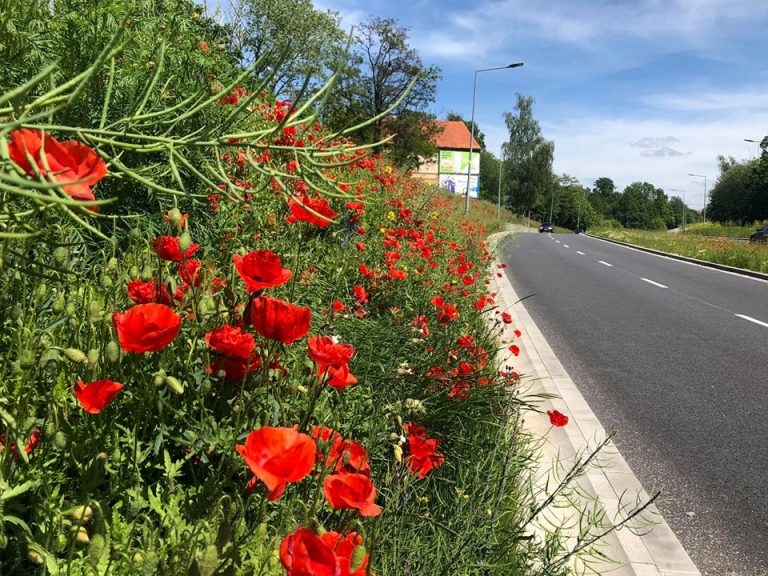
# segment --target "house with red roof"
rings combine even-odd
[[[435,144],[438,149],[437,153],[431,158],[424,159],[419,168],[412,176],[426,180],[457,194],[464,195],[467,189],[467,175],[470,158],[470,132],[463,121],[445,121],[439,120],[434,123],[443,130],[435,137]],[[472,151],[470,175],[470,197],[479,198],[480,147],[476,140],[472,138]]]

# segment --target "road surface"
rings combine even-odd
[[[581,235],[522,234],[502,252],[510,281],[519,297],[535,295],[525,301],[526,308],[605,428],[618,431],[617,445],[646,489],[660,487],[664,492],[658,506],[695,563],[705,576],[768,576],[768,282],[740,276],[653,255]]]

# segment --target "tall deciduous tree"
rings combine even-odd
[[[418,161],[418,157],[426,150],[434,151],[432,141],[436,131],[433,125],[433,116],[426,112],[427,106],[435,100],[440,71],[437,67],[424,65],[417,51],[408,44],[408,28],[399,25],[397,19],[372,17],[367,21],[355,27],[352,60],[354,68],[349,76],[341,79],[337,97],[332,100],[326,122],[336,127],[341,127],[378,116],[393,108],[388,115],[374,122],[364,130],[356,133],[355,138],[375,143],[390,134],[395,134],[399,160],[412,164]],[[415,83],[409,91],[409,86],[415,78]]]
[[[315,90],[327,80],[332,72],[346,60],[347,35],[340,27],[340,18],[337,12],[316,10],[310,0],[227,0],[227,16],[232,25],[232,43],[243,55],[244,64],[251,65],[264,55],[268,55],[255,70],[256,74],[262,77],[272,76],[271,86],[275,94],[294,99],[299,88],[308,80],[308,90]]]
[[[503,146],[504,168],[504,177],[509,183],[507,203],[511,204],[521,213],[530,212],[541,197],[548,196],[552,189],[553,178],[552,167],[554,152],[554,143],[544,138],[541,134],[539,123],[533,116],[532,108],[534,100],[517,93],[516,113],[505,113],[505,120],[509,133],[509,141]]]

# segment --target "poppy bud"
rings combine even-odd
[[[36,295],[39,300],[44,300],[47,294],[48,290],[47,286],[45,283],[41,283],[38,287]]]
[[[350,558],[350,573],[355,573],[362,565],[365,560],[366,556],[366,550],[363,544],[359,544],[354,550]]]
[[[28,369],[34,367],[36,363],[36,357],[34,351],[30,350],[23,350],[19,356],[19,363],[20,367],[24,369]]]
[[[107,352],[106,350],[108,360],[113,363],[117,362],[119,358],[119,348],[116,342],[110,341],[107,346]]]
[[[57,247],[53,252],[53,257],[54,263],[59,266],[63,266],[67,262],[68,256],[68,250],[64,247]]]
[[[101,276],[100,282],[102,286],[106,289],[110,289],[113,285],[113,281],[112,279],[109,275],[105,274]]]
[[[60,292],[57,296],[53,304],[53,311],[59,313],[63,311],[65,305],[64,294]]]
[[[399,463],[402,463],[403,454],[403,450],[401,446],[397,444],[393,446],[393,451],[395,460]]]
[[[131,279],[136,279],[140,276],[140,272],[137,266],[133,265],[134,266],[131,266],[128,272],[129,275]]]
[[[71,511],[70,516],[75,524],[81,525],[86,524],[92,520],[93,516],[93,509],[89,506],[85,505],[81,505],[76,507]]]
[[[98,300],[94,299],[89,302],[89,318],[91,323],[95,323],[101,318],[102,310],[102,305]]]
[[[162,371],[155,374],[153,380],[153,384],[157,387],[159,387],[163,385],[165,381],[165,375]]]
[[[81,526],[76,528],[75,540],[78,545],[84,546],[89,544],[90,538],[85,528]]]
[[[304,385],[300,385],[298,386],[297,387],[297,391],[303,394],[306,394],[308,391],[307,387],[303,386]]]
[[[118,262],[117,258],[113,256],[109,260],[107,264],[107,269],[110,271],[114,271],[116,270],[118,266]]]
[[[75,312],[77,308],[76,304],[72,302],[68,302],[65,306],[65,311],[66,315],[71,317],[74,316]]]
[[[75,363],[86,363],[87,359],[86,355],[81,350],[73,348],[68,348],[63,350],[66,357],[71,361]]]
[[[87,354],[87,362],[90,369],[94,368],[98,362],[99,358],[99,351],[96,349],[90,349]]]
[[[44,563],[44,559],[42,555],[38,551],[33,549],[29,549],[27,555],[27,560],[32,564],[36,566],[40,566]]]
[[[152,277],[153,276],[153,272],[150,266],[148,265],[143,268],[143,269],[140,275],[141,280],[145,281],[149,281]]]
[[[142,565],[144,561],[144,557],[142,553],[140,551],[136,551],[133,556],[132,558],[132,562],[137,565]]]
[[[184,390],[182,385],[178,379],[172,376],[165,376],[165,382],[171,390],[177,394],[183,394]]]
[[[168,213],[168,220],[172,226],[179,228],[182,218],[182,214],[178,208],[172,208]]]
[[[57,431],[53,437],[53,443],[56,448],[61,449],[66,448],[67,438],[65,434],[61,431]]]
[[[21,316],[23,311],[21,306],[17,304],[15,304],[11,309],[10,313],[10,317],[13,322],[17,321]]]
[[[189,233],[185,231],[181,236],[179,240],[179,248],[182,254],[184,254],[188,251],[192,244],[191,237]]]
[[[105,551],[106,541],[104,535],[97,533],[91,537],[88,551],[89,561],[92,567],[96,569]]]
[[[215,544],[208,544],[199,563],[199,567],[201,576],[212,576],[218,567],[219,561],[218,550]]]

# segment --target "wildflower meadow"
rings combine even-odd
[[[276,99],[255,76],[216,53],[215,27],[205,28],[195,7],[183,1],[174,36],[138,18],[97,27],[104,35],[75,67],[66,50],[59,61],[19,64],[14,82],[0,93],[0,574],[162,575],[567,574],[572,550],[562,545],[556,531],[544,536],[530,528],[542,506],[530,485],[535,450],[520,425],[522,410],[534,409],[520,391],[521,375],[497,359],[499,350],[521,353],[515,341],[499,339],[499,329],[514,319],[497,308],[488,278],[503,269],[484,244],[498,222],[462,218],[449,195],[402,172],[372,145],[355,143],[355,125],[336,133],[322,123],[324,88],[295,102]],[[553,426],[567,425],[567,416],[551,413]],[[123,28],[145,43],[124,42]],[[79,39],[62,25],[59,38]]]

